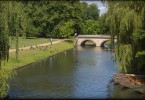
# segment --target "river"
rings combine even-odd
[[[114,63],[112,59],[114,54],[113,52],[106,51],[99,47],[83,47],[79,46],[74,48],[50,57],[48,58],[32,64],[28,65],[17,70],[17,74],[14,78],[9,80],[10,88],[9,95],[9,99],[44,99],[55,98],[53,99],[60,98],[67,98],[76,99],[85,98],[90,99],[94,98],[98,99],[113,98],[144,98],[145,96],[134,91],[129,89],[123,88],[122,87],[118,85],[116,86],[111,82],[113,74],[118,73],[119,73],[115,63]]]

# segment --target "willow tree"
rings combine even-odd
[[[9,55],[9,35],[8,20],[7,3],[3,1],[1,1],[0,4],[0,25],[1,23],[0,28],[0,97],[2,97],[6,94],[5,90],[6,84],[6,78],[5,74],[6,76],[5,72],[7,72],[3,70],[1,66],[2,61],[4,61],[4,64],[7,59],[8,61]]]
[[[27,23],[26,14],[24,12],[23,7],[22,9],[23,5],[23,4],[19,2],[16,2],[14,6],[13,4],[14,13],[13,11],[13,16],[14,18],[13,23],[14,27],[13,32],[15,34],[16,40],[15,45],[16,43],[16,58],[18,61],[18,50],[19,46],[18,48],[19,37],[20,33],[23,34],[27,34],[25,33],[27,28]],[[14,2],[13,3],[14,5]],[[21,33],[22,32],[24,33]]]
[[[8,18],[7,13],[5,7],[6,3],[4,3],[0,2],[0,25],[1,23],[0,28],[0,66],[3,59],[5,63],[5,60],[8,60],[8,55],[9,53],[8,54],[9,50],[9,43],[8,39],[9,41],[8,36],[8,31],[9,33],[8,26]]]
[[[26,28],[26,19],[25,17],[27,16],[23,16],[23,11],[22,7],[23,7],[21,3],[20,2],[12,1],[0,1],[0,25],[1,23],[0,28],[0,97],[2,97],[6,95],[6,87],[10,88],[9,87],[7,81],[8,78],[14,75],[13,71],[9,70],[7,70],[3,67],[1,67],[3,61],[5,65],[5,62],[8,61],[9,55],[9,36],[15,35],[16,37],[16,57],[17,59],[18,51],[18,42],[19,30],[24,30],[25,32]]]
[[[112,42],[113,44],[114,37],[117,36],[117,44],[115,50],[115,57],[116,59],[119,63],[119,67],[122,71],[127,72],[131,72],[135,69],[144,68],[145,64],[144,62],[145,56],[144,58],[145,52],[145,48],[143,44],[143,43],[145,40],[145,25],[144,21],[145,17],[144,18],[145,10],[145,2],[143,1],[111,1],[111,0],[107,2],[109,7],[108,11],[106,21],[109,27],[110,33],[112,37]]]

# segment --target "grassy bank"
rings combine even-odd
[[[33,50],[27,49],[29,50],[19,51],[18,60],[16,60],[15,53],[14,51],[14,53],[10,53],[10,57],[8,63],[7,62],[4,67],[4,65],[2,65],[2,68],[9,69],[18,68],[22,66],[26,65],[30,63],[38,61],[42,59],[44,59],[48,57],[63,51],[73,48],[73,41],[63,41],[65,42],[61,42],[56,44],[45,46],[40,48],[36,48]]]

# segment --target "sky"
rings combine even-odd
[[[102,5],[104,4],[100,1],[102,0],[81,0],[81,2],[85,2],[89,4],[89,5],[93,3],[97,5],[99,10],[100,10],[100,15],[101,15],[106,12],[107,12],[107,8],[106,5]]]

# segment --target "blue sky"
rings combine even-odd
[[[89,4],[89,5],[92,4],[92,3],[97,5],[99,10],[100,10],[100,15],[106,12],[107,12],[107,8],[105,4],[104,6],[103,3],[99,0],[94,1],[96,0],[87,0],[89,1],[85,0],[81,0],[81,2],[85,2]]]

